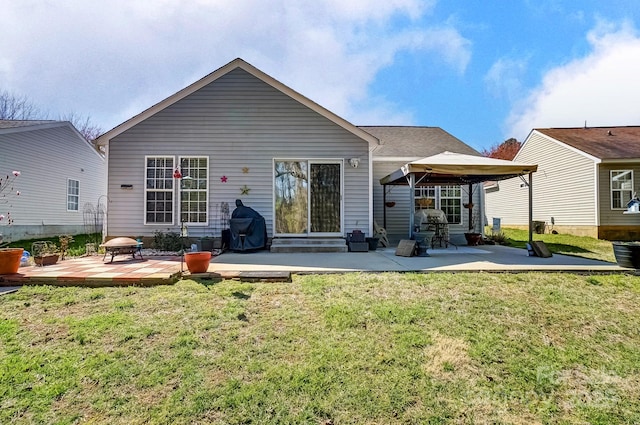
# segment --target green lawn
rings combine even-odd
[[[552,233],[538,234],[533,233],[533,241],[543,241],[552,253],[571,255],[616,263],[616,261],[613,253],[612,242],[588,237],[575,236],[567,234],[550,234]],[[525,248],[528,241],[528,231],[507,228],[503,228],[502,231],[506,237],[509,246]],[[486,233],[488,235],[492,234],[490,228],[487,228]]]
[[[640,279],[632,275],[514,274],[464,273],[440,274],[356,274],[295,276],[292,284],[224,282],[206,286],[193,281],[152,288],[80,288],[24,287],[15,294],[0,296],[0,423],[217,424],[298,424],[549,423],[582,424],[640,423]]]

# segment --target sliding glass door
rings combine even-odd
[[[274,233],[279,236],[342,236],[342,160],[274,160],[274,200],[275,222]]]

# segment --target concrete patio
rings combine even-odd
[[[528,256],[526,250],[494,245],[485,245],[477,247],[461,246],[429,250],[429,257],[403,257],[395,255],[395,248],[380,248],[376,251],[343,253],[273,253],[266,251],[243,253],[226,252],[212,259],[207,273],[192,277],[208,279],[232,278],[251,281],[270,280],[288,281],[291,274],[362,272],[518,272],[535,271],[554,272],[607,273],[636,272],[631,269],[620,268],[617,264],[557,254],[549,258]],[[21,267],[18,274],[0,276],[0,286],[6,288],[29,284],[40,284],[90,286],[142,285],[172,284],[181,277],[181,260],[179,256],[165,256],[161,257],[147,256],[142,260],[119,255],[113,263],[105,262],[101,255],[62,260],[54,265],[42,267],[32,266]],[[184,264],[184,277],[190,276]]]

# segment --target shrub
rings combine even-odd
[[[175,232],[165,232],[157,231],[154,232],[153,243],[155,249],[163,251],[178,251],[182,249],[183,243],[182,239],[179,233]]]

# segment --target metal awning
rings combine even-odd
[[[448,152],[444,152],[439,154],[411,162],[404,165],[399,169],[381,179],[379,184],[386,185],[409,185],[408,176],[413,174],[418,185],[457,184],[473,184],[488,181],[497,181],[528,174],[537,171],[537,164],[524,164],[505,160]]]
[[[467,183],[470,187],[469,195],[471,203],[471,185],[487,181],[498,181],[520,176],[528,175],[529,201],[529,239],[531,243],[533,230],[532,223],[532,173],[537,171],[537,164],[525,164],[512,161],[448,152],[444,152],[439,154],[407,163],[392,173],[380,179],[380,184],[384,186],[391,185],[401,185],[408,186],[412,189],[421,186],[452,184],[462,185]],[[414,205],[415,190],[410,190],[411,201],[410,205]],[[410,208],[410,228],[413,223],[414,213],[413,208]],[[386,199],[386,190],[383,192]]]

